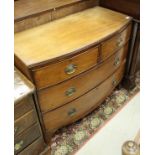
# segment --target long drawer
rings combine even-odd
[[[28,112],[24,115],[16,120],[15,119],[14,126],[14,135],[16,136],[21,133],[28,128],[37,122],[37,118],[36,113],[34,110],[32,110]]]
[[[121,32],[119,34],[115,35],[109,39],[105,41],[101,44],[102,58],[103,62],[105,60],[109,57],[119,49],[126,43],[127,43],[130,37],[131,28],[131,24]]]
[[[56,131],[59,128],[63,126],[73,122],[81,118],[85,115],[87,114],[101,103],[111,92],[116,86],[122,78],[123,77],[124,67],[125,65],[123,64],[116,72],[105,81],[95,88],[81,97],[71,102],[64,106],[52,111],[47,113],[43,115],[44,124],[48,134]]]
[[[33,71],[35,83],[38,89],[44,88],[61,82],[72,77],[85,71],[89,69],[97,64],[98,56],[98,47],[96,47],[89,49],[89,50],[77,55],[67,59],[58,63],[51,64],[47,66],[37,69]]]
[[[25,131],[21,134],[16,137],[15,139],[14,150],[15,154],[16,154],[18,153],[29,145],[39,137],[40,137],[41,134],[39,124],[36,124],[34,125]]]
[[[52,87],[38,91],[38,96],[41,109],[41,110],[43,113],[56,108],[65,104],[73,100],[87,92],[92,89],[107,78],[109,76],[117,69],[125,58],[127,53],[128,44],[125,46],[111,57],[105,62],[103,63],[98,67],[93,68],[93,69],[67,81],[53,87]]]

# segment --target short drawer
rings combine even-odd
[[[98,86],[81,97],[68,104],[53,111],[47,113],[43,115],[45,126],[46,129],[48,134],[54,132],[59,128],[63,126],[73,122],[81,118],[95,108],[109,95],[119,82],[122,79],[124,70],[124,63],[112,76]]]
[[[14,149],[15,154],[16,154],[18,153],[30,144],[39,137],[40,137],[41,133],[40,132],[40,126],[37,124],[34,125],[25,131],[23,133],[19,135],[15,138]]]
[[[88,71],[62,83],[58,85],[48,88],[38,91],[38,97],[40,105],[41,110],[42,112],[46,112],[50,110],[54,109],[67,103],[73,100],[87,92],[92,89],[107,78],[109,76],[118,68],[125,58],[127,53],[128,44],[125,45],[125,46],[121,48],[118,52],[113,55],[106,61],[99,66],[92,69]]]
[[[21,117],[16,120],[15,119],[14,128],[14,135],[17,136],[18,135],[25,130],[37,122],[37,118],[36,113],[34,110],[32,110],[28,112]]]
[[[22,100],[15,104],[14,109],[14,120],[15,120],[22,116],[26,113],[34,108],[34,104],[33,99],[31,95],[28,96],[23,98]]]
[[[72,77],[81,73],[96,65],[98,57],[98,47],[94,47],[82,53],[65,60],[58,63],[51,64],[47,66],[40,68],[36,70],[33,70],[33,72],[35,83],[38,89],[44,88],[61,82]]]
[[[102,43],[101,47],[102,55],[102,59],[103,61],[107,59],[109,57],[119,49],[126,43],[127,43],[130,37],[131,29],[131,23],[127,28],[120,33],[114,36]]]
[[[18,155],[39,155],[39,153],[40,153],[44,150],[45,146],[45,144],[43,138],[44,137],[40,137],[31,144],[19,153]]]

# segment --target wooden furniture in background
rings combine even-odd
[[[48,141],[54,132],[61,127],[71,123],[81,118],[90,112],[103,102],[103,101],[119,83],[123,77],[130,36],[131,30],[131,22],[132,18],[128,16],[100,7],[94,7],[52,22],[21,32],[15,34],[15,65],[36,85],[38,100],[38,105],[40,108],[40,117],[46,140]]]
[[[15,22],[14,29],[15,32],[23,31],[23,30],[31,28],[48,22],[52,21],[56,19],[61,18],[74,13],[99,5],[99,0],[46,0],[48,1],[42,0],[17,0],[19,1],[15,1],[14,10],[15,10],[14,21]]]
[[[140,71],[140,0],[117,0],[117,2],[114,0],[100,0],[100,5],[107,8],[124,13],[133,17],[133,23],[131,39],[130,44],[130,48],[129,50],[126,68],[125,77],[123,81],[124,86],[129,89],[133,88],[135,85],[135,81],[136,73]]]
[[[113,10],[124,13],[125,14],[132,16],[133,18],[139,20],[140,18],[140,0],[117,0],[117,2],[114,0],[100,0],[100,5]]]
[[[44,149],[45,145],[40,125],[36,111],[33,96],[34,89],[34,85],[23,75],[15,68],[14,75],[15,75],[14,80],[14,94],[15,92],[14,99],[14,150],[15,154],[22,155],[38,155]]]
[[[135,80],[137,71],[139,74],[140,72],[140,22],[137,20],[133,20],[133,25],[131,37],[130,46],[128,57],[127,63],[125,76],[123,82],[124,87],[126,87],[128,89],[133,89],[131,88],[135,87]]]

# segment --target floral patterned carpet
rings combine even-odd
[[[96,132],[102,124],[103,125],[117,110],[137,92],[140,90],[139,74],[137,74],[136,83],[136,87],[129,91],[123,88],[120,89],[116,88],[113,92],[111,96],[107,97],[107,99],[94,111],[82,119],[72,124],[57,131],[51,140],[51,155],[72,155],[86,140],[90,138],[90,136]]]

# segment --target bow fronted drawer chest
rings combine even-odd
[[[123,77],[131,30],[131,17],[100,7],[95,7],[81,12],[70,15],[63,18],[37,27],[21,32],[15,34],[15,65],[36,85],[37,93],[38,105],[40,109],[40,117],[45,136],[47,140],[56,130],[81,118],[90,112],[103,102],[103,101],[112,91],[116,87]]]

